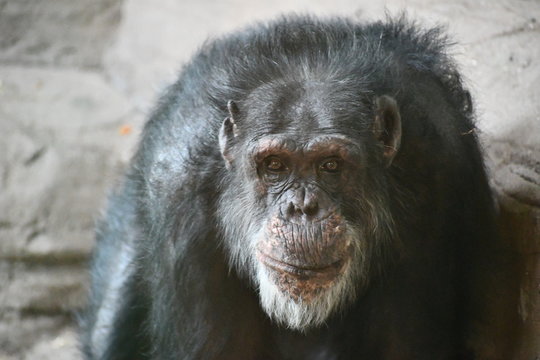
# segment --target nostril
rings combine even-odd
[[[293,202],[290,202],[287,207],[286,212],[289,217],[291,217],[295,215],[299,210],[294,204]]]
[[[317,214],[318,212],[318,203],[315,201],[311,202],[307,202],[309,203],[305,205],[302,210],[305,215],[308,216],[313,216]]]

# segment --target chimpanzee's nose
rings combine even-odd
[[[313,217],[317,215],[319,211],[319,205],[314,193],[306,192],[304,188],[298,189],[293,199],[288,204],[286,212],[289,217],[300,217],[304,215],[308,217]]]
[[[317,214],[319,209],[318,204],[316,200],[315,200],[302,204],[295,204],[294,202],[290,202],[288,207],[287,212],[289,216],[300,216],[305,215],[309,217],[313,217]]]

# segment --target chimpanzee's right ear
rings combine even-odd
[[[226,163],[227,168],[230,168],[232,163],[232,156],[230,152],[234,139],[238,136],[238,132],[236,120],[238,117],[238,113],[239,111],[237,105],[230,99],[227,104],[227,108],[229,113],[228,117],[224,120],[220,129],[219,136],[219,144],[221,153]]]

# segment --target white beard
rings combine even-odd
[[[261,306],[266,314],[273,320],[282,325],[295,330],[305,331],[310,328],[322,325],[330,316],[354,301],[358,292],[366,287],[370,265],[369,245],[364,241],[365,237],[351,225],[347,224],[347,235],[351,243],[351,257],[344,267],[343,271],[329,288],[325,289],[308,301],[293,298],[290,294],[281,290],[273,280],[273,275],[265,265],[259,261],[255,256],[257,245],[265,237],[264,227],[257,227],[253,222],[243,228],[224,226],[227,238],[244,240],[229,243],[229,265],[243,275],[251,277],[254,284],[258,289]],[[242,213],[236,216],[248,216]],[[245,238],[245,234],[254,234]]]
[[[304,301],[300,298],[295,300],[287,293],[282,291],[272,279],[272,275],[264,264],[258,261],[255,266],[260,300],[262,307],[269,317],[280,324],[295,330],[305,331],[310,328],[322,325],[330,316],[355,300],[358,288],[364,285],[362,279],[366,278],[363,273],[366,268],[364,255],[359,246],[353,246],[353,253],[351,258],[344,266],[343,273],[337,277],[329,288],[324,290],[308,301]],[[354,237],[351,241],[358,245],[359,239]],[[354,266],[354,264],[362,264],[365,266]]]

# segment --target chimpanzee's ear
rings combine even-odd
[[[383,146],[383,155],[386,167],[389,167],[399,148],[401,140],[401,122],[399,110],[396,102],[392,97],[385,95],[378,97],[375,101],[375,120],[373,126],[373,131],[377,140],[381,142]]]
[[[238,133],[236,121],[237,116],[239,111],[237,105],[230,99],[227,104],[227,108],[229,113],[228,117],[225,118],[220,129],[219,136],[219,144],[221,153],[226,163],[227,168],[230,168],[232,161],[232,155],[230,154],[230,150],[234,139],[237,137]]]

